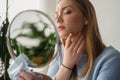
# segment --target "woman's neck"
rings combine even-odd
[[[62,44],[65,48],[65,43],[66,39],[61,39]]]

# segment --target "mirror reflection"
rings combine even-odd
[[[37,11],[27,10],[29,11],[24,11],[20,13],[15,17],[11,23],[9,28],[8,35],[9,42],[7,43],[11,44],[7,47],[11,47],[9,49],[10,55],[11,53],[12,58],[14,58],[20,54],[23,53],[31,60],[34,66],[38,67],[43,66],[47,64],[55,57],[56,53],[54,49],[56,42],[57,44],[58,42],[57,35],[55,34],[56,30],[54,25],[47,16],[42,13],[38,11]],[[59,46],[57,45],[56,45],[57,48]]]

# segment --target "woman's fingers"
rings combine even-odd
[[[84,47],[84,44],[85,42],[83,38],[84,38],[82,34],[81,36],[81,33],[78,33],[77,35],[73,37],[72,34],[69,35],[66,41],[66,47],[70,49],[73,53],[73,54],[77,54],[81,52],[83,47]],[[73,41],[70,40],[74,39],[73,40]]]
[[[81,35],[79,32],[74,38],[70,47],[72,48],[70,49],[75,49],[73,48],[77,45],[76,44],[78,41]]]
[[[83,37],[84,39],[83,35],[80,34],[82,33],[79,33],[75,36],[71,36],[73,35],[70,33],[66,40],[65,48],[67,48],[71,51],[68,52],[71,52],[73,54],[77,54],[81,52],[84,45],[83,42],[84,44],[84,40]]]
[[[84,49],[85,45],[85,41],[82,41],[77,51],[77,54],[81,54],[79,53]]]
[[[74,48],[74,52],[75,52],[79,53],[78,52],[79,47],[80,49],[81,43],[83,40],[83,36],[81,36],[77,42]]]
[[[25,80],[25,78],[19,75],[18,80]]]
[[[81,36],[81,33],[78,33],[74,38],[71,44],[70,48],[73,49],[74,49]]]
[[[21,71],[19,77],[20,78],[22,78],[19,80],[27,80],[32,79],[33,74],[32,76],[32,74],[25,71]]]

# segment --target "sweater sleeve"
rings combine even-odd
[[[48,70],[47,75],[53,79],[51,80],[55,80],[55,76],[59,68],[59,61],[56,57],[49,65],[49,66]]]

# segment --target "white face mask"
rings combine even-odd
[[[27,72],[34,74],[33,72],[30,72],[32,71],[28,68],[28,64],[29,65],[33,66],[32,65],[31,63],[25,54],[21,54],[15,59],[14,63],[13,61],[12,63],[9,67],[7,71],[8,71],[9,77],[10,75],[11,80],[18,80],[19,73],[21,70],[25,70]]]

